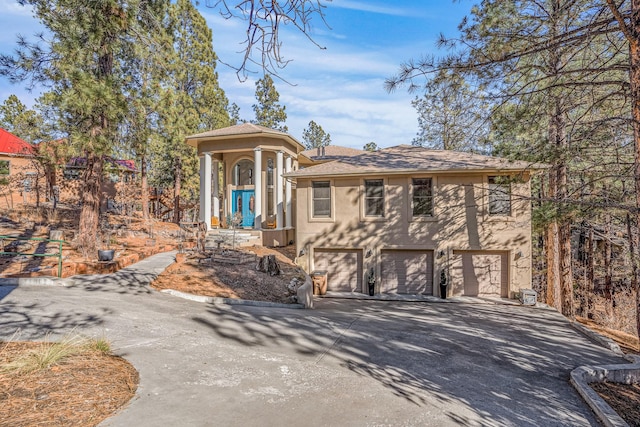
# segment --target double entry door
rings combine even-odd
[[[240,226],[253,228],[255,220],[255,190],[232,190],[232,221],[236,219],[238,213],[243,217]]]

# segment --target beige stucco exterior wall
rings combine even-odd
[[[510,298],[521,288],[531,288],[531,212],[529,175],[525,174],[521,181],[511,184],[512,213],[508,218],[488,215],[488,174],[472,174],[450,173],[437,175],[370,176],[366,179],[385,179],[385,218],[365,218],[362,195],[365,178],[357,177],[297,179],[297,215],[296,234],[297,252],[305,254],[297,258],[299,263],[308,273],[314,270],[313,257],[315,248],[357,249],[363,251],[363,273],[373,267],[377,277],[380,277],[380,252],[386,249],[414,249],[434,251],[434,290],[437,286],[442,268],[450,273],[459,259],[453,251],[468,250],[497,251],[508,254],[508,287]],[[434,216],[429,218],[411,218],[411,177],[429,177],[433,179]],[[312,219],[311,181],[331,181],[332,199],[332,214],[330,219]],[[461,294],[460,283],[451,283],[451,295]],[[365,256],[371,250],[371,256]]]
[[[43,174],[38,172],[37,164],[35,159],[31,157],[13,156],[0,154],[0,160],[5,161],[9,161],[9,175],[0,177],[6,179],[7,183],[4,185],[0,185],[0,207],[6,208],[10,209],[23,204],[35,204],[38,194],[35,186],[38,185],[39,194],[41,202],[45,201],[45,194],[46,180]],[[32,190],[25,193],[25,179],[31,180]]]

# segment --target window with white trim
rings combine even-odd
[[[364,180],[364,212],[366,217],[380,217],[384,216],[384,183],[383,179],[376,179],[372,180]]]
[[[509,179],[507,176],[488,176],[488,189],[489,215],[511,215],[511,187]]]
[[[415,217],[433,216],[433,183],[431,178],[412,178],[412,215]]]
[[[312,183],[312,216],[315,218],[331,218],[331,190],[330,181],[316,181]]]

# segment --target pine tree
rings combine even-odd
[[[233,126],[244,122],[245,121],[240,118],[240,108],[236,103],[232,103],[229,107],[228,111],[230,119],[230,123],[229,124]]]
[[[194,149],[183,142],[189,134],[229,126],[228,102],[223,90],[219,87],[217,74],[215,70],[217,59],[212,43],[212,33],[203,17],[189,0],[178,0],[170,9],[168,23],[174,52],[168,57],[166,82],[162,86],[161,100],[159,111],[160,138],[155,149],[154,159],[156,164],[153,179],[156,183],[173,185],[174,193],[174,211],[173,220],[178,223],[181,218],[181,193],[187,193],[191,199],[195,199],[198,191],[198,160]],[[171,172],[171,176],[166,175],[167,170]]]
[[[425,85],[424,95],[415,98],[412,104],[418,113],[419,132],[411,145],[422,146],[436,149],[469,151],[478,151],[482,141],[488,131],[487,126],[487,110],[483,106],[483,101],[480,95],[480,91],[473,92],[468,84],[461,75],[450,71],[442,70]]]
[[[269,75],[265,75],[264,77],[256,82],[256,89],[255,96],[258,102],[252,106],[255,114],[255,119],[252,123],[284,132],[289,131],[285,123],[287,118],[286,107],[279,104],[279,94],[276,89],[273,80]]]
[[[125,94],[128,107],[128,111],[121,129],[122,135],[121,149],[123,158],[134,158],[139,171],[139,197],[143,219],[148,219],[150,208],[149,204],[148,171],[152,154],[152,143],[158,136],[157,122],[160,99],[159,94],[162,81],[166,76],[165,61],[173,52],[169,34],[161,24],[167,16],[169,3],[148,4],[147,13],[155,18],[149,21],[141,23],[145,28],[147,44],[133,44],[123,65],[123,72],[127,77],[125,87]]]
[[[632,0],[628,2],[623,2],[619,5],[612,0],[605,0],[618,25],[623,36],[628,43],[629,51],[629,60],[628,64],[631,101],[631,113],[633,130],[634,154],[635,213],[637,227],[640,227],[640,0]],[[636,297],[636,327],[638,336],[640,337],[640,283],[638,259],[632,259],[634,274],[633,279]],[[638,248],[638,242],[629,237],[632,247]]]
[[[19,52],[16,57],[0,56],[0,69],[15,80],[31,79],[36,82],[48,82],[52,87],[50,98],[59,111],[60,128],[67,134],[70,143],[76,145],[86,159],[86,166],[82,175],[81,204],[78,239],[78,244],[85,254],[95,253],[97,243],[99,214],[104,157],[109,154],[118,129],[126,110],[122,89],[122,81],[120,73],[122,52],[127,44],[135,42],[136,18],[147,19],[138,15],[142,9],[139,1],[124,3],[113,0],[87,3],[81,0],[60,1],[27,0],[23,2],[33,6],[34,13],[50,34],[45,46],[31,44],[23,39],[19,40]]]
[[[0,127],[25,140],[32,143],[39,142],[43,137],[44,120],[35,110],[29,109],[21,102],[17,96],[12,94],[4,102],[0,107]]]
[[[372,141],[367,143],[363,146],[363,150],[367,151],[372,152],[378,151],[379,148],[375,142]]]
[[[388,88],[393,88],[399,83],[410,83],[410,88],[416,89],[415,77],[437,74],[442,70],[464,75],[477,80],[495,104],[491,117],[506,117],[504,113],[528,110],[525,116],[537,116],[541,129],[546,128],[543,143],[539,145],[543,160],[552,164],[545,189],[546,199],[552,202],[554,214],[549,217],[546,239],[547,251],[547,300],[568,316],[573,317],[573,296],[570,237],[573,206],[569,202],[569,161],[573,152],[572,125],[580,121],[580,106],[588,105],[588,109],[599,109],[603,103],[613,98],[621,99],[620,87],[624,87],[624,69],[620,67],[623,54],[618,40],[612,36],[617,30],[610,25],[611,17],[602,13],[602,6],[589,0],[580,0],[575,2],[514,0],[504,1],[488,0],[473,9],[471,20],[464,20],[460,27],[462,32],[460,40],[441,39],[441,46],[461,48],[455,53],[439,59],[431,58],[402,67],[399,75],[388,82]]]
[[[327,146],[331,144],[331,139],[330,134],[325,132],[323,128],[314,121],[312,119],[309,123],[307,128],[303,130],[302,140],[304,144],[307,149],[317,148]]]

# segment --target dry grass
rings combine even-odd
[[[103,339],[88,339],[77,336],[71,336],[57,343],[47,342],[0,342],[0,417],[0,427],[17,426],[49,426],[53,425],[94,426],[113,414],[134,396],[139,379],[137,371],[124,359],[111,355],[109,343]]]
[[[0,373],[13,372],[20,374],[28,374],[40,370],[49,368],[70,356],[84,353],[88,351],[101,351],[106,354],[110,354],[110,347],[107,341],[86,338],[75,334],[64,337],[61,341],[52,343],[47,338],[44,342],[36,343],[33,348],[25,352],[18,357],[6,363],[0,364]]]

